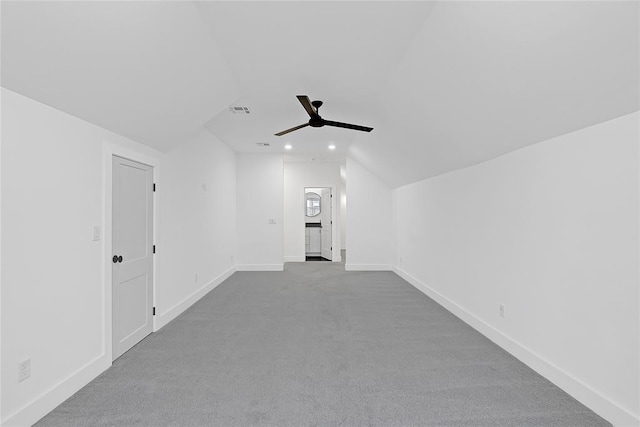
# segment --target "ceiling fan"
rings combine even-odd
[[[326,120],[319,115],[318,110],[323,104],[323,102],[318,100],[310,101],[309,97],[305,95],[298,95],[297,98],[310,116],[310,120],[306,123],[280,132],[275,134],[277,136],[282,136],[289,133],[307,126],[316,127],[330,126],[362,131],[369,132],[374,128],[351,124]]]

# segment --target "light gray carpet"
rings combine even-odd
[[[37,426],[369,426],[600,426],[609,424],[391,272],[345,272],[343,264],[311,262],[286,264],[285,272],[238,272],[170,324],[126,353],[107,371],[40,421]]]

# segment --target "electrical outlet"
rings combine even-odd
[[[31,359],[29,358],[19,362],[18,367],[18,382],[21,382],[27,379],[31,376]]]
[[[500,304],[499,307],[499,313],[500,317],[504,318],[505,316],[505,306],[502,304]]]
[[[202,189],[202,191],[206,192],[207,190],[207,184],[205,183],[203,183],[201,187]]]

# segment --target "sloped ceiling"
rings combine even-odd
[[[638,2],[394,2],[267,2],[6,2],[2,2],[2,86],[161,150],[168,150],[204,126],[237,152],[284,152],[284,143],[293,145],[292,155],[342,159],[346,153],[394,187],[481,162],[519,148],[638,110],[639,83]],[[308,117],[294,96],[300,93],[325,102],[320,111],[324,118],[375,127],[371,134],[332,128],[306,128],[280,138],[272,134],[307,121]],[[227,108],[232,105],[249,106],[251,115],[233,115]],[[326,153],[329,142],[338,146],[333,154]],[[272,144],[267,148],[255,145],[260,141]]]
[[[537,142],[564,134],[638,110],[640,89],[638,3],[620,2],[458,2],[438,3],[380,94],[384,120],[369,138],[359,137],[351,147],[353,157],[394,187],[478,163]]]
[[[2,86],[157,149],[166,150],[181,142],[223,109],[238,96],[238,89],[232,74],[215,41],[205,26],[193,2],[81,1],[6,2],[2,1]]]

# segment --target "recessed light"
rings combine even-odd
[[[329,150],[335,150],[336,146],[333,144],[331,144],[328,146]]]
[[[291,144],[287,144],[283,147],[287,150],[291,150],[292,149],[292,145]]]

